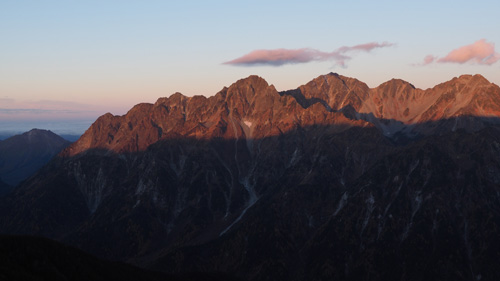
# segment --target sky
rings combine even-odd
[[[78,123],[80,133],[99,116],[107,112],[123,116],[133,105],[143,102],[153,103],[159,98],[178,92],[188,96],[199,95],[211,96],[240,79],[254,74],[262,77],[279,90],[294,89],[320,75],[333,72],[358,79],[373,87],[393,78],[401,78],[424,90],[463,74],[480,74],[500,86],[500,0],[454,1],[355,1],[259,1],[136,1],[88,0],[84,1],[0,0],[0,132],[25,123],[27,127],[57,122]]]

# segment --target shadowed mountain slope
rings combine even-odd
[[[37,170],[50,161],[53,157],[71,143],[59,136],[47,130],[32,129],[31,131],[18,135],[9,138],[0,142],[0,177],[3,181],[11,186],[15,186],[21,181],[34,174]]]
[[[248,280],[476,280],[495,280],[500,278],[498,231],[500,224],[500,149],[499,112],[500,88],[479,76],[462,76],[428,90],[420,90],[401,80],[392,80],[372,90],[358,80],[328,73],[294,90],[279,93],[261,77],[253,76],[240,80],[211,97],[186,97],[178,93],[151,104],[138,104],[124,116],[102,115],[80,139],[0,202],[0,229],[5,233],[42,235],[66,242],[104,258],[123,261],[171,273],[193,272],[223,272]]]

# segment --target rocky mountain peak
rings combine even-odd
[[[474,117],[499,116],[500,110],[500,88],[496,85],[490,82],[480,75],[462,75],[451,80],[440,84],[431,89],[425,90],[425,95],[428,100],[426,107],[418,117],[417,115],[413,121],[423,122],[433,120],[455,119],[460,125],[459,119],[467,116]],[[478,124],[469,124],[467,129],[471,130],[483,128]]]
[[[173,105],[182,106],[186,101],[189,98],[178,92],[175,93],[168,97],[162,97],[158,98],[154,105],[156,106],[163,105],[168,105],[172,106]]]
[[[29,131],[22,134],[18,137],[16,139],[25,141],[30,142],[43,142],[50,143],[52,139],[53,140],[57,140],[58,143],[62,142],[61,141],[61,137],[49,130],[38,129],[34,128]]]
[[[465,74],[442,83],[435,86],[433,89],[438,89],[441,91],[460,91],[465,88],[472,89],[480,87],[489,87],[494,85],[486,79],[486,78],[479,74],[472,75],[468,74]]]
[[[29,131],[22,134],[14,136],[4,141],[5,144],[10,143],[20,145],[27,145],[25,146],[34,145],[32,146],[41,145],[46,145],[51,147],[55,146],[56,147],[60,147],[68,144],[68,142],[58,135],[49,130],[39,129],[34,128]]]
[[[316,78],[304,85],[299,87],[300,94],[304,96],[306,100],[313,101],[311,102],[318,101],[324,104],[329,110],[340,111],[345,107],[349,105],[356,109],[360,108],[363,100],[368,96],[369,88],[366,84],[356,79],[342,76],[335,73],[328,73],[330,74],[320,76]]]
[[[460,82],[468,84],[469,83],[473,83],[477,85],[480,84],[490,84],[490,82],[483,76],[479,74],[475,74],[473,75],[469,74],[466,74],[459,76],[456,80]]]
[[[404,80],[400,79],[395,79],[395,78],[390,80],[379,85],[377,88],[383,89],[386,91],[391,91],[393,92],[398,90],[399,89],[412,90],[416,89],[414,85]]]
[[[272,106],[274,98],[279,98],[279,95],[274,86],[268,84],[266,80],[258,76],[252,75],[247,78],[239,80],[231,85],[227,90],[225,101],[226,102],[231,115],[234,115],[236,119],[253,118],[256,113],[267,109]]]
[[[260,91],[270,86],[269,85],[266,80],[259,76],[255,75],[251,75],[246,78],[240,79],[228,87],[228,92],[233,92],[240,93],[245,95],[247,99],[251,99],[254,95],[259,94]]]
[[[231,103],[234,101],[235,103],[240,102],[245,103],[249,103],[252,101],[258,96],[262,95],[269,86],[266,80],[256,75],[252,75],[246,78],[241,79],[230,85],[227,91],[227,95],[226,100]]]
[[[410,83],[400,79],[393,79],[371,89],[361,81],[334,73],[330,73],[318,77],[294,90],[279,93],[261,77],[255,75],[239,80],[210,97],[200,96],[187,97],[179,93],[158,99],[153,105],[145,103],[136,105],[124,116],[115,116],[108,114],[101,116],[78,141],[65,151],[65,155],[74,155],[92,148],[102,148],[119,152],[144,150],[150,145],[162,139],[193,137],[205,139],[214,137],[231,138],[251,138],[274,135],[291,130],[298,126],[307,126],[315,124],[334,124],[344,119],[343,123],[352,126],[366,126],[366,121],[376,126],[388,137],[400,132],[414,136],[421,133],[429,134],[436,129],[430,129],[421,124],[419,129],[411,126],[432,121],[445,120],[461,116],[500,116],[500,88],[479,75],[464,75],[426,90],[417,89]],[[457,122],[446,125],[447,130],[464,127],[475,130],[483,125]]]
[[[23,133],[27,135],[28,136],[40,136],[46,134],[54,134],[49,130],[37,129],[35,128],[25,133]]]

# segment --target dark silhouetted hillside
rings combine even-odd
[[[50,131],[44,130],[34,129],[20,135],[13,136],[0,142],[0,178],[10,186],[14,186],[23,180],[32,175],[41,167],[48,162],[58,153],[71,143]]]

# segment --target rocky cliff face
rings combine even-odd
[[[401,134],[407,137],[413,138],[424,135],[438,134],[443,130],[447,131],[464,128],[471,132],[484,128],[484,123],[497,122],[496,118],[499,114],[500,105],[497,98],[498,86],[489,82],[483,77],[479,75],[464,75],[426,90],[417,89],[410,83],[397,79],[390,80],[373,89],[369,89],[367,85],[355,79],[345,77],[335,74],[329,74],[317,78],[295,90],[287,92],[293,95],[305,97],[303,105],[317,102],[322,104],[330,111],[341,112],[353,119],[365,120],[377,126],[388,137],[397,139]],[[469,117],[478,117],[473,120]],[[429,126],[430,122],[434,128]]]
[[[328,73],[294,90],[278,92],[263,79],[255,76],[240,80],[211,97],[186,97],[180,94],[160,99],[154,104],[139,104],[123,116],[102,115],[84,135],[0,204],[0,228],[4,232],[43,235],[69,243],[98,255],[168,272],[216,271],[228,273],[249,280],[452,280],[498,279],[500,208],[500,132],[498,126],[500,88],[479,76],[462,76],[428,90],[421,90],[402,80],[391,80],[372,90],[359,80]]]
[[[328,125],[344,124],[340,130],[353,126],[371,126],[366,122],[347,119],[343,114],[333,113],[318,105],[308,111],[293,97],[279,93],[263,79],[257,76],[251,76],[235,83],[228,88],[225,88],[214,96],[207,98],[203,96],[187,97],[177,93],[167,98],[161,98],[154,104],[138,104],[123,116],[113,116],[109,114],[101,116],[79,140],[63,153],[64,156],[73,156],[89,149],[101,148],[119,153],[144,151],[147,147],[158,141],[178,138],[211,139],[260,139],[285,133],[300,127],[323,124]]]

